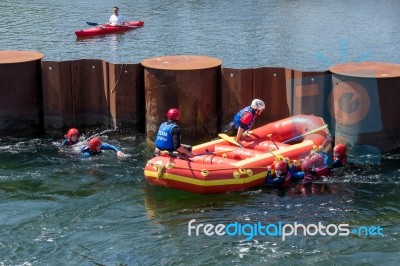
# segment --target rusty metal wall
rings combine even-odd
[[[220,68],[214,68],[194,70],[162,70],[145,67],[144,71],[145,87],[146,111],[146,134],[150,140],[154,140],[160,124],[166,121],[166,113],[171,108],[179,108],[181,115],[179,123],[182,133],[182,143],[200,143],[209,139],[217,136],[217,121],[218,117],[217,108],[217,87],[219,78]]]
[[[96,60],[84,59],[84,60],[71,61],[71,70],[72,88],[74,97],[75,119],[75,124],[92,127],[104,125],[108,127],[112,126],[109,108],[108,70],[107,63],[101,60]]]
[[[368,143],[377,147],[383,152],[400,151],[400,119],[398,103],[400,98],[400,78],[384,78],[377,80],[378,95],[379,99],[380,112],[382,124],[382,129],[376,132],[367,133],[363,133],[358,136],[359,143]]]
[[[114,64],[105,62],[101,60],[86,60],[57,62],[43,61],[42,65],[44,125],[46,132],[65,130],[70,127],[83,128],[88,127],[120,127],[128,130],[135,129],[143,131],[144,125],[144,99],[143,80],[143,67],[139,64]]]
[[[219,101],[220,111],[221,123],[218,128],[220,132],[232,121],[235,114],[242,108],[249,105],[253,97],[253,69],[240,69],[222,68],[221,83],[219,96],[218,103]]]
[[[255,127],[261,126],[267,123],[279,120],[290,116],[289,105],[290,100],[287,93],[290,89],[290,84],[291,74],[291,70],[280,68],[265,67],[261,68],[253,69],[253,98],[258,98],[263,100],[266,105],[266,109],[256,122]]]
[[[42,61],[42,75],[43,97],[43,110],[45,131],[48,133],[53,130],[57,131],[64,127],[71,127],[76,125],[75,121],[74,94],[71,83],[71,61],[60,62]]]
[[[330,97],[329,106],[330,111],[333,117],[331,128],[336,137],[336,143],[347,143],[351,149],[361,145],[383,153],[400,149],[400,117],[398,113],[397,100],[400,95],[400,78],[372,78],[354,77],[334,74],[332,79],[333,85],[332,92]]]
[[[41,104],[42,97],[41,92],[40,60],[32,61],[0,64],[0,135],[26,136],[32,134],[38,134],[42,132],[43,126]]]
[[[82,128],[86,127],[111,126],[109,107],[108,78],[108,74],[107,63],[100,60],[91,60],[86,59],[74,61],[56,62],[43,61],[42,66],[44,122],[45,130],[48,133],[55,129],[65,129],[71,127],[75,127]]]
[[[304,114],[310,114],[323,117],[326,122],[330,122],[330,115],[327,107],[328,97],[331,90],[331,75],[329,71],[321,72],[304,72],[296,70],[293,70],[293,78],[291,88],[292,88],[291,99],[292,100],[291,111],[291,115]]]
[[[182,142],[198,143],[215,137],[230,122],[237,111],[250,104],[252,99],[259,98],[265,101],[267,109],[256,122],[257,126],[297,114],[312,114],[323,117],[336,137],[336,142],[371,145],[384,152],[400,149],[400,117],[397,111],[397,102],[400,95],[400,78],[395,76],[400,72],[400,66],[394,70],[391,66],[374,64],[382,78],[372,78],[362,71],[360,77],[326,71],[322,72],[305,72],[283,68],[234,69],[217,67],[193,70],[162,70],[144,67],[140,64],[114,64],[98,60],[83,59],[74,61],[58,62],[41,61],[19,62],[11,64],[0,64],[0,134],[10,134],[23,135],[42,132],[43,125],[47,133],[55,129],[64,130],[69,127],[127,127],[146,132],[149,138],[153,140],[160,123],[164,121],[167,110],[174,107],[179,108],[182,114],[180,124],[184,133]],[[390,70],[387,75],[383,71]]]
[[[236,69],[222,68],[221,97],[222,109],[221,113],[222,121],[221,129],[234,119],[232,118],[238,111],[246,106],[249,106],[254,98],[258,98],[264,101],[266,105],[266,110],[256,121],[255,127],[290,116],[289,107],[290,98],[288,94],[291,90],[290,88],[291,70],[283,68],[269,68],[265,67],[256,69]]]
[[[134,129],[140,132],[144,132],[145,114],[144,85],[143,66],[140,64],[116,64],[108,63],[109,75],[110,105],[110,112],[112,120],[112,125],[121,129]]]

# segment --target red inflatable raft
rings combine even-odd
[[[79,37],[83,37],[99,35],[105,34],[116,33],[125,31],[141,27],[144,25],[144,21],[130,21],[132,22],[128,22],[124,25],[120,26],[111,26],[107,24],[104,24],[100,25],[90,28],[82,30],[79,30],[75,31],[76,36]]]
[[[203,194],[246,190],[264,184],[266,179],[267,169],[277,158],[284,157],[294,160],[304,159],[315,146],[321,146],[326,153],[331,151],[330,133],[322,118],[310,115],[298,115],[274,122],[252,130],[248,140],[240,142],[241,148],[233,138],[220,134],[223,139],[212,141],[193,147],[193,153],[197,155],[189,160],[167,155],[154,157],[147,162],[144,169],[144,175],[149,183],[161,186]]]

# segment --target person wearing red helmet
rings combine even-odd
[[[79,133],[78,129],[74,128],[70,128],[72,129],[69,129],[66,135],[64,135],[64,138],[62,142],[61,141],[61,146],[70,146],[75,144],[78,143],[79,139]]]
[[[345,166],[347,162],[347,154],[346,156],[347,149],[345,145],[343,144],[336,144],[333,150],[333,159],[332,168],[335,168]]]
[[[194,156],[191,151],[191,146],[189,145],[181,144],[180,140],[181,138],[181,134],[179,126],[175,123],[180,120],[180,113],[178,109],[173,108],[168,110],[167,115],[168,121],[161,124],[157,133],[155,143],[156,148],[155,149],[155,155],[160,155],[163,151],[167,151],[169,155],[176,151],[189,157],[193,157]]]
[[[117,152],[117,156],[119,157],[123,157],[124,155],[121,150],[117,147],[106,143],[102,143],[101,139],[99,137],[95,137],[91,139],[90,139],[88,143],[82,148],[81,153],[83,158],[88,158],[95,155],[100,154],[102,150],[113,150]]]
[[[328,174],[329,169],[326,162],[326,157],[325,157],[320,153],[312,153],[312,154],[306,157],[301,164],[301,168],[304,173],[304,182],[309,181],[316,180],[321,178],[321,176],[324,176]]]
[[[269,165],[267,169],[266,184],[282,187],[289,187],[290,185],[291,174],[288,170],[288,166],[286,162],[284,161],[275,161],[273,165],[274,170],[276,174],[271,174],[271,168]]]

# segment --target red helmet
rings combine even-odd
[[[302,164],[302,169],[305,170],[312,170],[313,166],[314,167],[318,168],[323,166],[325,164],[323,155],[322,155],[318,153],[315,153],[305,158]]]
[[[313,166],[313,164],[311,160],[312,159],[308,157],[305,159],[304,160],[301,165],[301,168],[304,172],[304,170],[307,171],[311,171]]]
[[[311,160],[313,163],[315,167],[322,167],[324,164],[324,159],[323,155],[319,154],[321,153],[316,153],[311,156]]]
[[[283,161],[277,161],[274,163],[274,167],[275,171],[279,169],[281,170],[283,174],[286,174],[287,170],[287,166],[285,162]]]
[[[90,150],[95,151],[97,146],[100,146],[102,143],[99,137],[96,137],[92,138],[88,143],[88,147],[89,145]]]
[[[339,144],[335,145],[335,146],[333,150],[333,152],[338,153],[340,154],[338,155],[344,156],[346,153],[347,149],[345,145],[343,144]]]
[[[79,132],[76,128],[72,128],[68,130],[67,134],[67,138],[70,139],[71,139],[72,135],[78,135],[79,137]]]
[[[170,109],[167,113],[167,115],[168,119],[177,121],[178,120],[180,119],[180,113],[178,109],[172,108],[174,109]]]

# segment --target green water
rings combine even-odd
[[[385,156],[381,165],[366,165],[335,171],[333,175],[319,183],[308,186],[297,185],[285,190],[280,190],[263,187],[244,192],[238,192],[219,195],[199,195],[148,185],[143,176],[143,166],[151,156],[152,145],[141,135],[104,134],[104,140],[120,147],[129,156],[121,160],[111,150],[90,159],[80,159],[77,149],[60,149],[55,138],[25,139],[0,138],[0,265],[175,265],[179,264],[210,265],[216,264],[225,265],[263,264],[267,263],[291,265],[295,264],[342,265],[377,265],[384,261],[386,265],[397,265],[400,260],[398,235],[400,227],[399,188],[400,178],[399,155]],[[250,240],[246,240],[247,236],[208,236],[202,233],[195,237],[195,230],[188,237],[188,222],[194,218],[196,224],[263,223],[286,224],[302,223],[306,225],[321,223],[325,225],[348,223],[350,228],[362,226],[381,226],[384,236],[368,236],[364,235],[334,236],[288,236],[284,242],[280,236],[255,236]]]

